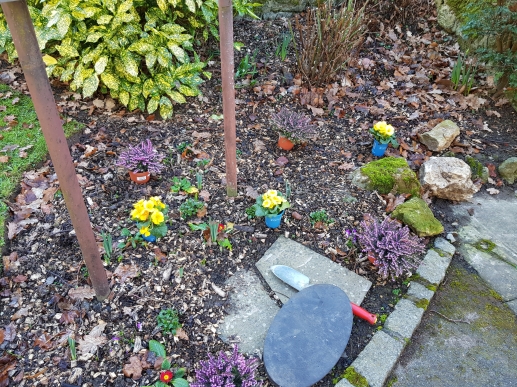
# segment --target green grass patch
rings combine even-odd
[[[7,85],[0,84],[0,161],[0,209],[0,248],[5,245],[4,235],[5,225],[7,218],[8,208],[5,202],[16,190],[24,172],[35,167],[47,158],[47,148],[31,98],[23,94],[13,90]],[[66,137],[82,131],[83,125],[73,120],[63,125]]]

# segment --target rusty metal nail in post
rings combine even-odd
[[[219,9],[218,13],[219,17],[219,21],[221,68],[223,99],[224,132],[225,136],[225,155],[226,169],[227,195],[231,197],[237,196],[237,179],[236,156],[236,130],[235,107],[234,70],[233,37],[233,21],[232,0],[218,0]]]
[[[109,295],[110,289],[90,221],[76,174],[75,168],[69,150],[46,71],[26,2],[22,0],[1,4],[7,23],[12,35],[22,68],[46,142],[64,197],[71,219],[97,298],[102,301]]]

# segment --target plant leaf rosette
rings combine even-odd
[[[168,209],[168,206],[161,201],[161,197],[152,197],[148,200],[142,199],[133,204],[134,209],[130,213],[132,221],[135,221],[140,233],[144,237],[149,237],[154,236],[155,238],[159,238],[165,236],[168,230],[166,225]]]

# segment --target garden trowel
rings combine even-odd
[[[274,265],[270,267],[273,274],[281,280],[295,289],[299,291],[309,286],[311,286],[309,277],[288,266],[282,265]],[[376,324],[377,319],[377,315],[368,312],[368,311],[353,303],[349,303],[351,304],[353,314],[359,318],[364,320],[368,322],[372,325]]]

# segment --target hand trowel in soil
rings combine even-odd
[[[281,280],[295,289],[299,291],[309,286],[311,286],[309,277],[288,266],[282,265],[274,265],[270,267],[274,275]],[[377,315],[370,313],[366,310],[355,304],[351,302],[351,306],[353,314],[359,318],[364,320],[373,325],[377,322]]]

